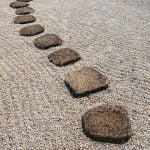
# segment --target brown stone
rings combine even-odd
[[[25,2],[17,1],[10,3],[10,7],[17,9],[18,8],[25,7],[29,6],[29,4]]]
[[[18,1],[25,2],[30,2],[34,0],[16,0]]]
[[[73,96],[76,97],[80,97],[88,95],[105,89],[108,87],[108,82],[107,77],[103,75],[97,71],[89,67],[84,67],[80,70],[79,70],[71,72],[66,76],[65,83],[68,88]]]
[[[24,15],[34,13],[35,10],[33,8],[29,7],[25,7],[17,9],[15,13],[18,15]]]
[[[60,46],[62,44],[62,40],[59,38],[60,37],[54,34],[47,34],[45,35],[44,35],[40,37],[35,39],[33,42],[35,46],[41,49],[47,49],[51,47]]]
[[[94,140],[104,142],[114,143],[118,144],[123,143],[129,140],[132,134],[131,129],[131,124],[130,119],[129,119],[127,110],[121,106],[113,106],[103,105],[101,106],[96,107],[98,108],[91,109],[85,113],[82,117],[82,122],[83,132],[89,137]]]
[[[18,24],[22,24],[31,23],[36,21],[36,18],[34,16],[30,15],[24,15],[22,16],[18,16],[14,18],[14,23]]]
[[[61,49],[52,53],[48,56],[49,60],[55,64],[55,65],[60,66],[64,66],[75,62],[81,59],[81,57],[78,53],[71,49],[67,48],[62,48],[64,49]]]
[[[21,29],[19,32],[21,36],[33,36],[41,33],[44,32],[44,28],[40,25],[39,24],[35,24],[35,25],[28,26]]]

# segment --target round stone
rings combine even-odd
[[[44,35],[40,37],[35,39],[33,42],[35,45],[37,47],[41,49],[46,49],[51,47],[60,46],[62,44],[62,40],[59,38],[60,37],[54,34],[47,34],[45,35]]]
[[[44,28],[40,25],[39,24],[35,24],[35,25],[28,26],[21,29],[19,32],[21,36],[33,36],[41,33],[44,32]]]
[[[16,10],[16,14],[19,15],[24,15],[32,13],[34,13],[35,10],[33,8],[29,7],[22,7],[24,8],[20,8]]]
[[[16,0],[18,1],[25,2],[30,2],[34,0]]]
[[[18,24],[22,24],[31,23],[37,20],[36,19],[34,16],[30,15],[24,15],[22,16],[18,16],[14,18],[14,23]]]
[[[89,137],[94,140],[104,142],[114,143],[118,144],[123,143],[129,140],[132,134],[131,131],[131,124],[130,119],[129,119],[127,110],[121,106],[115,105],[117,106],[113,106],[103,105],[101,106],[96,107],[98,108],[91,109],[85,113],[82,117],[82,122],[83,132]]]
[[[17,9],[18,8],[25,7],[29,6],[29,4],[25,2],[17,1],[10,3],[10,7]]]

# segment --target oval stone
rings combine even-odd
[[[83,132],[89,137],[94,140],[104,142],[114,143],[118,144],[123,143],[129,140],[132,134],[131,131],[131,124],[130,119],[129,119],[127,110],[121,106],[116,105],[116,106],[101,105],[93,109],[91,109],[85,113],[82,117],[82,122]]]
[[[24,15],[34,13],[35,11],[33,8],[29,7],[25,7],[17,9],[15,13],[18,15]]]
[[[10,7],[17,9],[18,8],[25,7],[29,6],[29,4],[25,2],[17,1],[10,3]]]
[[[35,24],[35,25],[28,26],[23,28],[19,31],[19,34],[22,36],[33,36],[41,33],[44,32],[44,28],[40,25],[39,24]]]
[[[22,24],[31,23],[37,20],[36,19],[34,16],[30,15],[24,15],[22,16],[18,16],[14,18],[14,23],[18,24]]]
[[[44,35],[38,38],[37,38],[32,42],[36,45],[35,46],[41,49],[46,49],[52,47],[58,46],[62,44],[62,40],[59,38],[60,37],[54,34],[47,34],[45,35]]]

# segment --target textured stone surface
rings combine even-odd
[[[35,11],[33,8],[29,7],[25,7],[17,9],[15,13],[18,15],[24,15],[34,13]]]
[[[49,60],[55,64],[55,65],[60,66],[64,66],[68,64],[73,63],[81,59],[81,57],[78,53],[71,49],[67,48],[63,48],[63,49],[58,50],[52,53],[48,56]]]
[[[16,0],[18,1],[25,2],[30,2],[34,0]]]
[[[26,26],[28,27],[23,27],[19,32],[21,36],[33,36],[41,33],[44,32],[44,28],[40,25],[38,24],[34,24],[36,25]]]
[[[89,67],[84,67],[80,70],[74,71],[69,73],[66,77],[65,82],[71,93],[74,97],[78,97],[87,95],[91,93],[94,93],[107,88],[108,86],[108,84],[107,77],[103,75],[96,70],[93,69]]]
[[[118,143],[123,143],[129,140],[132,134],[131,131],[131,124],[130,120],[128,116],[128,113],[126,109],[120,106],[112,106],[102,105],[88,111],[82,116],[82,125],[84,133],[89,137],[94,140],[95,140],[103,142]]]
[[[14,8],[18,8],[25,7],[29,6],[29,4],[25,2],[17,1],[10,3],[10,7]]]
[[[22,16],[18,16],[14,18],[14,23],[18,24],[22,24],[31,23],[36,21],[36,18],[34,16],[30,15],[24,15]]]
[[[40,37],[35,39],[33,42],[35,46],[41,49],[47,49],[51,47],[60,46],[62,44],[62,40],[59,38],[60,37],[54,34],[47,34],[45,35],[44,35]]]

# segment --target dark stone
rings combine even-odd
[[[10,3],[10,7],[17,9],[18,8],[25,7],[29,6],[29,4],[25,2],[17,1]]]
[[[72,95],[72,96],[77,97],[87,96],[87,95],[106,89],[108,86],[108,80],[106,76],[93,69],[89,67],[84,67],[80,70],[74,71],[69,73],[66,77],[65,82],[66,85],[70,91]]]
[[[83,132],[89,137],[93,140],[99,141],[102,142],[106,142],[118,144],[124,143],[128,141],[131,137],[132,135],[131,128],[131,124],[130,119],[129,119],[127,110],[121,106],[113,106],[103,105],[101,106],[96,107],[98,108],[91,109],[85,113],[82,117],[82,122]]]
[[[33,36],[41,33],[44,32],[44,28],[40,25],[39,24],[35,24],[35,25],[28,26],[21,29],[19,32],[21,36]]]
[[[18,24],[22,24],[31,23],[36,21],[36,18],[34,16],[30,15],[24,15],[22,16],[18,16],[14,18],[14,23]]]
[[[25,7],[17,9],[15,13],[18,15],[24,15],[34,13],[35,11],[33,8],[29,7]]]
[[[51,47],[60,46],[62,43],[62,41],[57,35],[53,34],[48,34],[44,35],[40,37],[35,39],[33,42],[36,47],[42,49],[47,49]]]
[[[18,1],[25,2],[30,2],[34,0],[16,0]]]
[[[52,53],[48,56],[49,60],[55,64],[55,65],[60,66],[64,66],[75,62],[81,59],[81,57],[78,53],[71,49],[67,48],[62,48],[64,49],[61,49]]]

